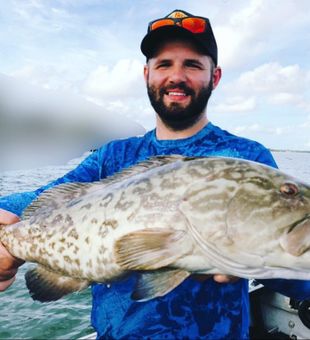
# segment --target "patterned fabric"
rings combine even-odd
[[[211,279],[200,282],[193,278],[189,278],[171,292],[163,297],[144,302],[135,302],[131,300],[130,295],[137,278],[133,275],[128,278],[111,285],[97,284],[92,285],[93,301],[92,324],[98,333],[98,338],[111,339],[134,339],[138,338],[167,339],[248,339],[249,313],[248,280],[240,279],[236,283],[220,284]],[[260,162],[275,167],[275,162],[270,152],[259,143],[235,136],[209,123],[206,127],[194,136],[185,139],[173,140],[157,140],[155,130],[149,132],[144,136],[115,141],[104,146],[84,160],[78,167],[63,177],[33,192],[15,194],[5,197],[0,197],[0,207],[20,215],[25,207],[44,190],[61,183],[78,181],[83,182],[99,180],[150,157],[156,155],[180,154],[190,156],[220,156],[241,158]],[[310,282],[299,281],[269,280],[266,282],[283,293],[288,292],[292,295],[298,294],[298,298],[310,297]]]

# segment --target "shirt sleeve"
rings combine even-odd
[[[261,151],[258,154],[255,160],[257,162],[268,165],[269,166],[276,168],[278,168],[278,167],[271,153],[267,148],[263,147]]]
[[[44,191],[55,186],[63,183],[76,182],[89,182],[99,180],[101,176],[102,163],[104,162],[104,157],[105,153],[103,149],[106,147],[104,147],[91,154],[74,169],[63,176],[33,191],[12,194],[7,196],[0,197],[0,208],[7,210],[19,216],[21,216],[24,209],[35,199]]]

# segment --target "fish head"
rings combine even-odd
[[[276,169],[259,164],[253,163],[247,163],[242,171],[242,175],[238,183],[235,187],[235,191],[228,205],[226,220],[227,230],[231,237],[239,240],[240,245],[248,248],[252,247],[257,251],[268,248],[271,252],[276,247],[280,247],[286,252],[294,256],[299,256],[310,250],[310,186]]]

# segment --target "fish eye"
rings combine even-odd
[[[289,196],[294,196],[299,193],[299,190],[296,184],[292,183],[285,183],[281,185],[280,190],[281,193],[286,195]]]

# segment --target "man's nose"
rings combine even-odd
[[[186,80],[186,74],[184,68],[179,66],[176,66],[171,69],[171,72],[169,76],[169,81],[172,83],[176,83],[185,82]]]

